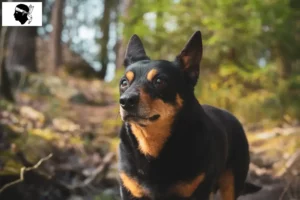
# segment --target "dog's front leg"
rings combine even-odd
[[[122,184],[120,187],[120,194],[121,200],[147,200],[147,198],[143,197],[137,198],[139,197],[135,197],[127,190],[129,189],[126,189]]]
[[[120,194],[121,200],[133,200],[137,198],[134,198],[126,188],[122,185],[120,187]]]

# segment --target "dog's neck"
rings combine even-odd
[[[164,145],[167,140],[171,134],[171,128],[173,121],[173,117],[167,117],[169,118],[159,120],[148,125],[144,127],[139,125],[135,123],[130,123],[130,125],[132,132],[136,138],[138,142],[139,149],[144,155],[154,157],[154,158],[158,156]]]
[[[164,119],[159,119],[149,124],[144,126],[134,122],[127,123],[130,127],[132,133],[135,137],[137,141],[140,152],[146,156],[150,156],[156,158],[160,153],[165,144],[170,136],[171,136],[173,124],[175,120],[184,121],[191,118],[187,116],[189,116],[191,112],[194,112],[194,110],[199,104],[196,98],[191,97],[185,102],[181,102],[180,109],[175,112],[174,111],[174,115],[169,115],[163,118]],[[188,124],[185,130],[189,130]],[[184,113],[181,112],[184,111]]]

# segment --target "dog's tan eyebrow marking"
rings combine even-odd
[[[158,72],[156,69],[153,69],[149,71],[147,75],[147,79],[148,81],[152,81],[152,80],[154,77]]]
[[[135,75],[134,74],[132,71],[128,71],[125,75],[129,82],[131,83],[133,80]]]

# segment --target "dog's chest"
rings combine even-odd
[[[130,169],[127,170],[129,174],[123,174],[123,177],[121,176],[123,184],[135,197],[139,198],[143,196],[151,197],[151,199],[163,199],[167,197],[173,196],[186,197],[190,197],[199,185],[204,181],[205,177],[205,173],[195,172],[193,176],[190,175],[191,170],[187,170],[187,165],[182,162],[178,162],[178,157],[177,162],[169,157],[169,159],[164,158],[161,160],[147,160],[146,158],[137,160],[133,163],[127,163],[123,166],[130,166]]]
[[[194,192],[198,187],[205,179],[205,173],[200,173],[192,179],[187,180],[175,181],[171,182],[167,181],[166,177],[162,176],[160,178],[157,176],[153,176],[151,177],[147,175],[143,169],[138,169],[136,176],[128,177],[123,175],[121,176],[124,186],[129,190],[132,195],[138,198],[145,197],[149,197],[152,199],[163,199],[173,197],[178,197],[187,198],[192,196]]]

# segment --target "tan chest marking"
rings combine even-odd
[[[147,195],[148,192],[133,178],[127,175],[126,173],[122,172],[120,173],[120,177],[125,188],[135,197],[140,198]]]
[[[157,122],[149,127],[142,127],[134,123],[131,124],[131,128],[133,133],[137,139],[139,146],[140,151],[145,155],[149,155],[153,157],[157,157],[163,146],[167,140],[170,135],[170,128],[172,121],[168,120],[169,121],[162,121],[162,120]]]
[[[203,181],[205,178],[205,174],[203,173],[202,173],[196,177],[196,178],[189,182],[181,182],[175,185],[170,189],[170,193],[180,195],[178,196],[183,197],[187,198],[191,196],[197,188]]]

